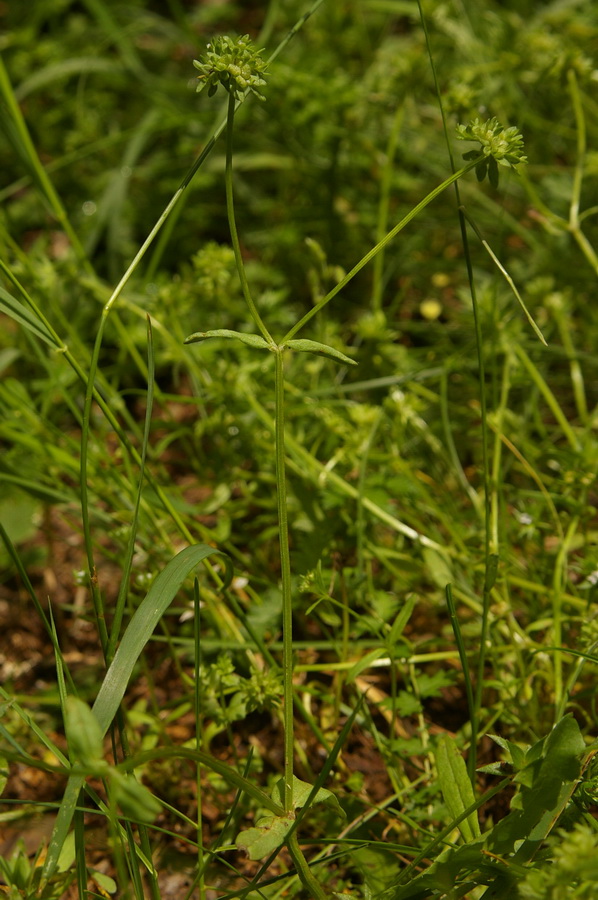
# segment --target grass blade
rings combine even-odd
[[[215,548],[202,544],[185,548],[171,560],[158,576],[130,622],[103,682],[92,710],[100,724],[102,733],[105,734],[117,712],[137,660],[163,614],[177,594],[185,579],[200,562],[212,554],[221,554]],[[63,844],[66,839],[77,803],[79,792],[84,782],[84,776],[71,775],[68,782],[55,825],[43,870],[43,876],[47,881],[55,871]],[[222,554],[226,564],[226,584],[232,579],[232,566],[227,557]]]

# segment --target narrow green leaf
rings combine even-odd
[[[543,344],[547,347],[547,342],[525,303],[512,278],[508,272],[497,257],[488,243],[483,237],[480,231],[475,223],[467,213],[463,210],[465,217],[473,229],[486,251],[509,285],[514,295],[529,323],[536,335]],[[491,159],[489,166],[489,175],[492,186],[497,187],[498,183],[498,170],[495,159]],[[503,165],[507,161],[500,161]],[[484,161],[484,175],[486,164]]]
[[[222,555],[226,566],[225,583],[229,584],[232,577],[232,565],[229,558],[214,548],[203,544],[198,544],[186,548],[171,560],[158,576],[129,623],[113,661],[105,677],[92,710],[99,723],[102,735],[106,733],[117,711],[138,658],[160,619],[178,592],[185,579],[202,560],[213,554]],[[43,878],[47,880],[54,873],[61,850],[68,833],[84,777],[77,775],[70,775],[57,817],[43,869]]]
[[[93,712],[98,720],[104,735],[116,714],[136,662],[159,621],[180,589],[185,579],[203,559],[214,554],[221,555],[226,563],[226,584],[230,583],[232,576],[232,566],[228,557],[209,545],[197,544],[186,548],[170,561],[157,578],[130,621],[110,667],[105,677],[93,707]]]
[[[239,332],[226,329],[218,329],[205,332],[201,332],[193,333],[184,340],[185,344],[200,342],[212,338],[236,339],[252,347],[262,349],[269,349],[269,345],[264,338],[258,335]]]
[[[465,763],[456,745],[448,735],[441,735],[436,750],[436,762],[442,795],[452,817],[456,819],[469,807],[475,803],[475,798]],[[474,812],[458,824],[459,829],[465,841],[470,842],[481,835],[477,816]]]
[[[324,344],[310,340],[304,339],[293,339],[285,342],[283,346],[298,351],[311,353],[328,358],[335,361],[350,365],[357,365],[357,362],[336,349]]]
[[[38,337],[54,348],[62,348],[59,344],[41,321],[35,317],[33,313],[23,304],[2,287],[0,287],[0,311],[21,324]]]
[[[410,619],[418,599],[416,594],[407,597],[400,611],[397,615],[391,627],[388,637],[387,643],[389,647],[394,648],[402,635],[405,628]]]

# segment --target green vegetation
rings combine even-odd
[[[593,300],[598,269],[598,62],[598,12],[587,1],[271,0],[267,3],[38,0],[2,6],[0,278],[0,887],[9,898],[314,898],[590,900],[598,888],[596,721],[597,620],[598,316]]]

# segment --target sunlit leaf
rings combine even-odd
[[[212,331],[194,333],[185,338],[184,344],[188,344],[202,342],[211,338],[235,339],[255,348],[262,349],[269,349],[269,345],[263,337],[255,334],[246,333],[225,329],[210,330]]]

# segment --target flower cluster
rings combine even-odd
[[[476,141],[480,143],[483,156],[476,167],[476,173],[479,181],[483,180],[487,172],[491,183],[495,188],[498,184],[498,165],[513,168],[520,164],[526,163],[527,159],[523,152],[523,138],[514,125],[505,129],[494,117],[482,123],[477,117],[466,126],[461,124],[457,126],[457,138],[461,140]],[[462,156],[466,160],[474,159],[480,155],[480,150],[472,150]]]
[[[255,50],[248,35],[244,35],[235,41],[227,36],[217,37],[207,47],[207,52],[202,59],[193,61],[194,66],[200,71],[197,92],[202,91],[207,85],[209,97],[213,95],[221,83],[238,101],[248,89],[261,100],[265,99],[257,88],[267,83],[263,77],[267,64],[260,56],[261,51]]]

